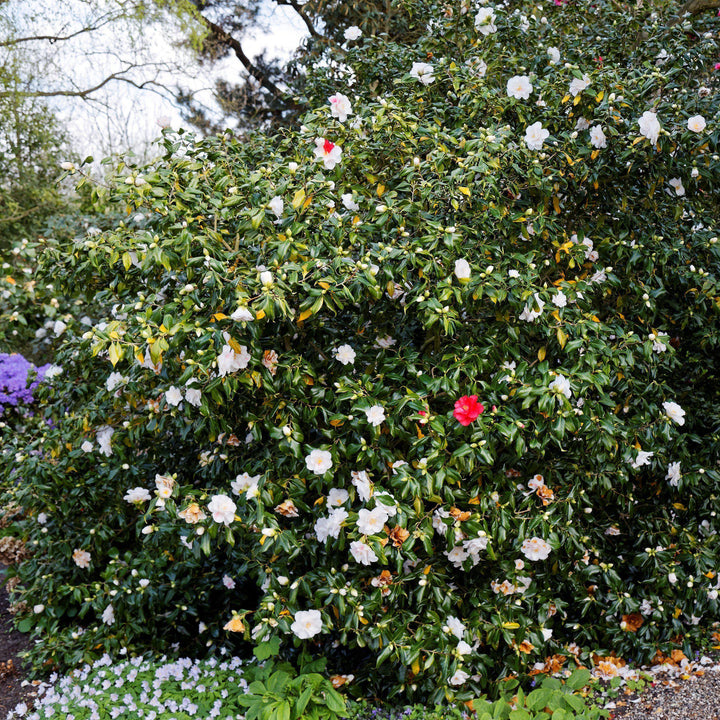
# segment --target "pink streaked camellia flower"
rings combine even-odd
[[[329,170],[334,169],[336,165],[340,163],[342,158],[342,151],[341,147],[324,138],[319,137],[315,139],[316,148],[313,150],[317,160],[323,162],[325,168]]]
[[[462,426],[467,426],[473,422],[478,416],[484,412],[484,406],[478,402],[478,395],[464,396],[458,399],[454,406],[453,416]]]

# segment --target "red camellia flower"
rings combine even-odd
[[[460,398],[455,402],[453,415],[461,425],[466,426],[475,420],[478,416],[484,412],[484,406],[478,402],[477,394],[472,396],[464,396]]]

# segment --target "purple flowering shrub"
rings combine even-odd
[[[21,408],[33,403],[35,391],[52,365],[48,364],[37,367],[20,354],[10,354],[0,353],[0,416],[4,414],[7,408]]]

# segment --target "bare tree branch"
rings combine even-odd
[[[95,31],[114,21],[117,18],[109,13],[103,17],[99,18],[97,24],[82,28],[77,31],[64,36],[54,35],[36,35],[6,40],[0,42],[0,47],[8,47],[20,44],[20,43],[36,41],[48,41],[52,44],[58,42],[70,40],[81,35]]]
[[[296,0],[275,0],[275,3],[280,6],[289,6],[293,8],[303,21],[312,37],[323,40],[328,40],[319,33],[318,33],[310,19]]]
[[[681,17],[688,13],[691,15],[696,15],[706,10],[720,8],[720,0],[688,0],[681,8],[679,12]]]
[[[216,40],[232,49],[234,53],[249,73],[255,79],[278,100],[279,100],[291,107],[296,107],[296,103],[280,88],[259,68],[250,60],[244,52],[239,41],[233,37],[221,27],[200,13],[199,16],[213,34]]]

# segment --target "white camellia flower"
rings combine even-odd
[[[365,409],[366,416],[369,423],[376,427],[380,425],[384,422],[386,418],[384,408],[380,405],[374,405],[369,408]]]
[[[181,402],[183,398],[181,390],[175,386],[171,386],[165,393],[165,397],[166,401],[169,405],[176,406]]]
[[[519,317],[519,319],[529,322],[532,322],[542,314],[545,303],[540,299],[539,294],[534,293],[534,303],[527,303],[523,311]],[[536,305],[538,309],[534,309]]]
[[[245,346],[240,346],[240,352],[235,352],[231,346],[227,344],[223,346],[221,353],[217,358],[218,372],[221,377],[239,370],[244,369],[248,366],[251,357]]]
[[[318,475],[322,475],[332,467],[333,463],[331,454],[329,451],[317,449],[313,449],[305,459],[306,465],[308,469]]]
[[[264,288],[271,288],[274,282],[273,276],[271,272],[266,270],[260,271],[259,279]]]
[[[469,264],[467,260],[463,259],[459,259],[455,261],[454,273],[458,280],[462,283],[466,283],[470,279],[471,273],[471,269]]]
[[[472,651],[472,647],[465,641],[461,640],[458,644],[456,648],[457,651],[460,656],[469,655]]]
[[[670,485],[677,488],[681,475],[680,462],[673,462],[668,465],[668,469],[667,474],[665,479],[668,480]]]
[[[354,212],[360,210],[359,204],[354,201],[352,193],[341,194],[341,200],[344,207],[348,210]]]
[[[676,195],[680,197],[685,195],[685,189],[682,182],[681,178],[673,178],[668,181],[670,186],[674,189]]]
[[[269,201],[268,206],[271,211],[279,218],[282,214],[284,209],[284,202],[283,198],[279,196],[275,196]]]
[[[328,99],[331,107],[331,113],[332,117],[336,118],[341,122],[346,122],[348,115],[354,114],[353,112],[350,101],[343,93],[337,93]]]
[[[414,62],[410,71],[410,75],[426,86],[434,82],[433,67],[431,64],[420,62]]]
[[[315,532],[317,537],[320,542],[326,542],[328,537],[338,538],[343,523],[348,517],[348,512],[343,508],[338,508],[329,513],[329,517],[322,517],[317,520],[314,526]]]
[[[553,296],[552,300],[553,304],[560,308],[566,307],[567,303],[567,297],[561,289]]]
[[[457,669],[453,676],[448,679],[448,683],[452,685],[458,686],[463,684],[467,681],[469,677],[468,673],[460,669]]]
[[[151,500],[151,495],[147,489],[142,487],[134,487],[136,488],[129,489],[123,499],[128,502],[133,503],[143,502]]]
[[[543,146],[544,141],[548,138],[550,134],[548,130],[543,128],[541,123],[539,121],[527,127],[524,141],[529,150],[541,150]]]
[[[354,25],[347,28],[344,32],[344,36],[347,41],[353,41],[359,39],[363,34],[361,29],[357,26]]]
[[[668,581],[672,584],[676,584],[677,582],[677,575],[673,572],[672,572],[668,574]]]
[[[674,402],[664,402],[663,407],[668,418],[681,426],[685,424],[685,412],[680,405]]]
[[[335,359],[344,365],[353,364],[356,358],[356,354],[353,348],[347,344],[343,344],[334,350]]]
[[[456,569],[462,569],[463,565],[461,564],[468,558],[468,554],[463,545],[455,545],[450,551],[446,551],[443,553]]]
[[[533,537],[523,541],[521,548],[522,553],[530,560],[534,561],[547,559],[552,549],[550,545],[539,537]]]
[[[572,96],[575,97],[587,88],[591,83],[589,76],[583,75],[582,79],[576,78],[573,79],[569,87],[569,91]]]
[[[237,495],[246,494],[247,499],[250,499],[258,495],[258,485],[261,475],[251,476],[246,471],[236,476],[235,480],[231,482],[231,490]]]
[[[517,99],[528,99],[533,89],[533,87],[528,76],[522,75],[524,76],[514,76],[507,81],[507,95]]]
[[[79,549],[75,549],[72,555],[72,559],[79,568],[85,569],[89,567],[91,560],[91,555],[89,552]]]
[[[635,469],[645,465],[650,465],[650,459],[654,456],[654,452],[650,451],[650,452],[639,450],[636,458],[631,461],[631,466]]]
[[[91,442],[86,440],[81,445],[81,450],[86,453],[88,453],[92,451],[94,446]]]
[[[554,380],[550,383],[549,388],[553,393],[565,395],[564,396],[569,399],[571,397],[572,393],[569,380],[562,375],[558,374]]]
[[[114,608],[112,604],[108,604],[108,605],[103,612],[102,616],[102,620],[106,625],[112,625],[115,621]]]
[[[372,494],[372,484],[368,476],[366,471],[351,471],[352,483],[357,489],[359,498],[364,502],[367,502],[370,498]]]
[[[556,47],[548,47],[547,50],[547,54],[549,58],[549,63],[554,65],[560,63],[560,50]]]
[[[188,383],[186,387],[185,394],[185,398],[188,403],[198,408],[201,404],[202,393],[200,389],[194,388],[189,385],[195,382],[192,378]]]
[[[607,147],[607,142],[606,137],[603,131],[602,126],[597,125],[590,128],[590,137],[592,146],[598,149]]]
[[[114,429],[109,426],[104,426],[96,432],[96,439],[100,448],[100,452],[109,458],[113,454],[111,444],[111,439],[114,433]]]
[[[359,541],[353,541],[350,546],[350,553],[357,562],[363,565],[369,565],[379,560],[377,556],[370,546],[363,542]]]
[[[496,17],[494,13],[494,8],[481,8],[476,15],[474,24],[477,31],[486,36],[493,33],[497,32],[497,28],[495,24]]]
[[[118,372],[112,372],[108,377],[106,381],[106,387],[109,392],[113,392],[118,385],[128,382],[128,378],[124,376]]]
[[[345,504],[349,498],[349,494],[347,490],[339,488],[331,488],[328,493],[327,502],[328,507],[339,507]]]
[[[299,639],[308,639],[313,637],[322,631],[322,619],[320,610],[298,611],[295,616],[294,621],[291,625],[291,630]]]
[[[656,113],[649,111],[647,111],[639,118],[638,123],[641,135],[650,140],[653,144],[657,142],[661,129]]]
[[[706,122],[703,116],[699,115],[696,115],[689,118],[687,122],[687,126],[690,131],[698,133],[702,132],[706,127]]]
[[[251,322],[255,319],[252,313],[246,306],[239,306],[232,314],[230,317],[233,320],[237,322]]]
[[[459,640],[463,640],[464,634],[466,629],[462,622],[456,617],[451,615],[447,619],[445,625],[447,626],[447,630],[452,634]]]
[[[336,165],[340,163],[342,159],[342,149],[341,147],[322,137],[315,138],[315,146],[314,153],[317,161],[323,162],[325,169],[330,170],[334,169]]]
[[[60,335],[67,329],[67,324],[60,320],[56,320],[53,325],[53,331],[56,336]]]
[[[366,535],[372,535],[377,534],[382,531],[388,519],[388,513],[382,508],[377,507],[371,511],[364,508],[358,511],[357,527],[361,534]]]
[[[234,520],[237,507],[230,497],[223,494],[213,496],[208,504],[208,508],[215,522],[229,526]]]

